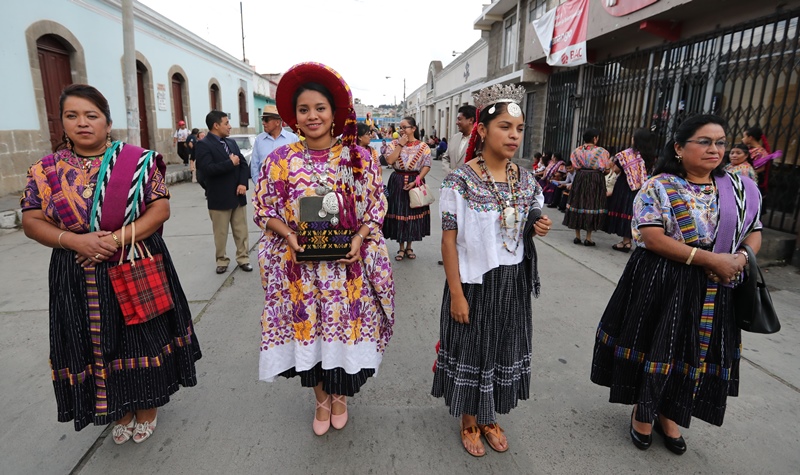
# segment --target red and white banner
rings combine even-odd
[[[586,64],[586,41],[587,33],[589,0],[572,0],[545,13],[541,18],[533,21],[533,27],[547,57],[547,65],[566,67]]]

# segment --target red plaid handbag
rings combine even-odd
[[[124,263],[125,247],[121,250],[119,264],[109,269],[108,273],[125,321],[126,326],[145,322],[174,308],[174,302],[168,284],[162,254],[152,255],[143,242],[135,243],[135,223],[132,223],[132,242],[128,256],[128,261]],[[124,225],[122,231],[122,243],[124,240]],[[137,252],[140,259],[135,259]]]

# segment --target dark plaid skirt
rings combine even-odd
[[[633,209],[633,202],[639,190],[631,191],[625,175],[623,171],[619,176],[614,187],[612,195],[608,200],[608,215],[604,227],[604,231],[610,234],[614,234],[624,238],[632,238],[631,224]]]
[[[457,323],[450,315],[450,288],[445,284],[440,321],[440,344],[432,390],[433,397],[443,397],[451,415],[458,417],[467,414],[476,416],[478,424],[488,424],[496,421],[496,413],[507,413],[517,405],[518,399],[527,400],[530,394],[530,367],[532,348],[532,318],[530,281],[525,272],[525,261],[517,265],[498,267],[484,274],[482,284],[461,284],[469,306],[469,324]]]
[[[358,373],[352,374],[347,373],[343,368],[336,368],[329,370],[322,369],[322,363],[319,363],[309,370],[297,371],[294,367],[279,374],[286,378],[300,377],[301,382],[301,386],[313,388],[322,382],[322,388],[327,394],[342,395],[349,397],[354,396],[367,381],[371,377],[375,374],[375,369],[362,369]]]
[[[74,252],[60,249],[53,249],[49,273],[50,302],[49,309],[50,333],[50,358],[59,422],[74,420],[75,429],[80,430],[89,424],[104,425],[122,418],[127,412],[163,406],[181,386],[196,386],[195,362],[202,356],[191,320],[191,311],[162,237],[156,233],[143,241],[153,254],[162,253],[168,282],[175,305],[174,309],[147,322],[129,326],[125,324],[108,275],[108,269],[117,263],[102,263],[86,271],[75,263]]]
[[[388,240],[394,240],[400,242],[408,242],[421,241],[425,236],[429,236],[431,231],[430,214],[430,207],[411,208],[409,192],[403,189],[406,184],[414,181],[419,174],[418,172],[401,172],[395,171],[390,177],[386,186],[388,201],[388,209],[384,219],[383,228],[384,237]]]
[[[567,228],[591,231],[602,229],[605,221],[607,212],[606,205],[606,190],[604,176],[602,172],[598,170],[579,169],[576,173],[571,189],[563,223]]]
[[[693,416],[715,425],[721,425],[725,414],[727,396],[738,396],[741,332],[735,325],[732,313],[732,289],[720,286],[714,302],[715,313],[711,326],[710,340],[705,361],[700,361],[700,318],[706,293],[707,281],[703,268],[668,260],[643,248],[637,248],[633,253],[604,312],[597,330],[590,379],[595,383],[610,388],[610,402],[637,405],[636,419],[647,424],[660,414],[687,428]]]

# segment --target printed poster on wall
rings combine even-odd
[[[547,64],[553,66],[569,67],[587,63],[586,54],[586,42],[588,22],[588,14],[589,0],[571,0],[547,12],[538,19],[532,22],[537,36],[547,56]]]
[[[156,96],[157,100],[157,106],[158,110],[165,111],[167,110],[167,105],[166,88],[164,84],[157,84],[157,91]]]

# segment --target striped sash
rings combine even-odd
[[[760,206],[760,195],[751,180],[744,181],[726,172],[725,176],[715,178],[719,193],[718,206],[720,211],[714,247],[715,253],[732,253],[754,228],[758,221],[758,210]],[[694,395],[699,390],[700,375],[706,372],[707,366],[705,362],[709,346],[715,313],[715,301],[720,285],[708,279],[707,288],[699,323],[699,344],[700,354],[697,379],[695,380]],[[681,198],[671,181],[663,175],[656,178],[665,189],[685,242],[696,247],[699,237],[694,220],[690,214],[686,201]],[[745,200],[745,195],[750,196],[750,200]]]
[[[105,155],[98,176],[93,205],[90,216],[90,231],[117,229],[136,220],[145,209],[145,190],[156,166],[163,174],[166,168],[160,155],[153,151],[115,141],[110,150],[114,151]],[[128,190],[124,194],[121,190]]]

